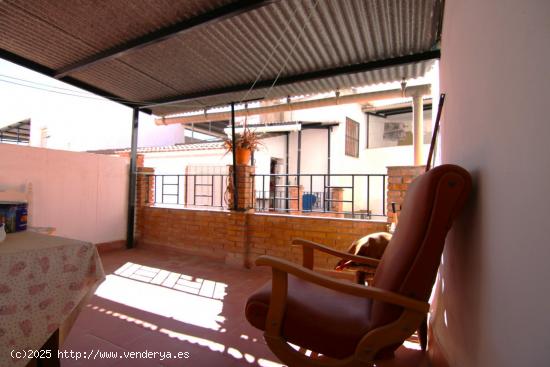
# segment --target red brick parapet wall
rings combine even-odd
[[[147,247],[169,252],[181,252],[205,256],[223,261],[229,264],[250,267],[256,258],[265,254],[280,257],[298,263],[302,262],[301,248],[290,246],[293,238],[303,238],[324,244],[339,250],[346,250],[353,241],[368,234],[387,230],[388,223],[380,221],[368,221],[338,218],[322,218],[310,216],[287,215],[238,211],[224,211],[192,209],[170,209],[151,206],[154,192],[154,182],[150,176],[140,175],[138,180],[136,214],[136,242],[138,247]],[[410,183],[416,177],[424,172],[424,166],[388,167],[388,192],[387,196],[388,222],[392,221],[391,202],[401,205]],[[250,208],[253,204],[252,183],[246,181],[253,172],[248,165],[239,180],[243,191],[239,198],[240,207]],[[316,252],[315,265],[320,268],[331,269],[338,259]],[[140,173],[153,174],[154,170],[150,168],[139,168]],[[295,189],[294,196],[299,191]]]
[[[250,253],[250,258],[254,260],[261,255],[271,255],[283,258],[298,263],[302,262],[302,247],[294,247],[290,245],[294,238],[302,238],[327,245],[338,250],[345,251],[353,241],[368,234],[387,230],[387,223],[378,221],[364,221],[348,219],[330,218],[319,218],[298,216],[259,214],[249,214],[247,239]],[[330,269],[334,267],[339,258],[315,251],[315,265],[320,268]]]
[[[272,214],[260,214],[252,212],[235,212],[189,209],[170,209],[147,206],[143,206],[138,212],[139,233],[137,237],[137,246],[159,250],[181,252],[205,256],[223,261],[229,264],[249,267],[253,265],[255,258],[265,254],[280,257],[297,263],[301,263],[301,249],[291,246],[292,239],[299,237],[325,244],[340,250],[345,250],[356,239],[373,232],[385,231],[388,223],[382,222],[353,220],[349,219],[303,217]],[[334,257],[317,253],[315,263],[318,268],[331,269],[338,260]]]
[[[425,166],[392,166],[387,168],[388,177],[387,202],[387,220],[389,224],[395,221],[395,216],[392,210],[391,203],[395,201],[398,212],[410,184],[414,179],[425,171]]]

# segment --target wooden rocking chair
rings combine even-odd
[[[305,240],[297,239],[292,243],[303,246],[303,266],[269,256],[262,256],[256,261],[257,265],[272,267],[273,280],[261,288],[249,298],[246,307],[246,317],[253,326],[265,331],[264,336],[269,347],[282,362],[291,366],[372,366],[377,359],[391,358],[394,352],[423,322],[429,309],[428,301],[435,279],[446,237],[454,219],[461,210],[471,188],[471,178],[467,171],[455,165],[442,165],[418,177],[411,185],[404,201],[398,225],[392,238],[380,260],[348,254]],[[337,257],[375,266],[376,270],[372,286],[363,286],[335,279],[313,271],[313,250],[321,251]],[[289,343],[314,352],[309,356],[292,348]]]

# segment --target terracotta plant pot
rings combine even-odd
[[[251,156],[251,151],[250,149],[242,148],[236,148],[236,163],[239,165],[246,165],[249,163]]]

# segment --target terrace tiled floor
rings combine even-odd
[[[88,355],[100,352],[118,352],[118,358],[102,358],[98,355],[89,359],[66,359],[61,362],[62,367],[80,366],[280,366],[279,362],[266,346],[260,331],[250,326],[244,317],[244,306],[248,295],[270,278],[270,272],[260,268],[250,270],[240,269],[195,256],[174,257],[145,250],[136,249],[127,251],[116,251],[101,255],[107,278],[80,314],[62,349]],[[125,359],[123,352],[147,352],[177,353],[188,352],[188,358],[176,359],[163,359],[158,355],[154,358]],[[400,359],[393,362],[391,366],[417,366],[423,357],[411,349],[401,348]]]

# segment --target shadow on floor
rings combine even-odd
[[[253,366],[272,367],[281,365],[264,342],[262,332],[249,325],[244,316],[245,303],[251,293],[270,279],[270,272],[262,267],[249,270],[233,267],[197,256],[178,256],[161,254],[148,250],[132,249],[101,254],[107,278],[84,308],[62,348],[68,354],[73,353],[72,358],[62,359],[62,367],[79,366],[206,366]],[[401,347],[395,360],[379,363],[377,367],[425,366],[424,355],[416,350],[417,346]]]

